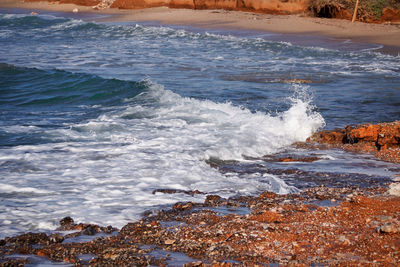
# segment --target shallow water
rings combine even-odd
[[[378,161],[367,155],[356,155],[339,151],[302,151],[289,147],[293,142],[303,141],[314,132],[324,127],[329,129],[355,123],[392,121],[400,118],[400,58],[375,52],[364,44],[352,44],[340,49],[316,42],[324,47],[301,46],[295,42],[279,41],[279,36],[272,34],[212,31],[190,28],[133,24],[95,23],[54,14],[32,16],[22,12],[3,12],[0,16],[0,238],[24,231],[54,229],[61,218],[71,216],[77,221],[120,227],[129,221],[138,219],[145,210],[162,208],[178,201],[203,201],[204,195],[196,195],[151,193],[154,189],[165,188],[194,190],[226,196],[257,193],[267,190],[283,193],[296,192],[306,187],[323,184],[335,186],[351,185],[366,186],[381,184],[391,179],[399,170],[398,165]],[[267,157],[317,153],[321,160],[311,163],[277,163]],[[210,167],[210,162],[217,162],[218,168]]]

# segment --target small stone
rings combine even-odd
[[[164,243],[167,245],[171,245],[175,243],[175,240],[169,239],[167,239]]]
[[[213,206],[226,205],[226,200],[217,195],[208,195],[205,200],[204,204],[208,206]]]
[[[59,222],[61,226],[64,226],[74,224],[74,221],[71,217],[67,216],[69,217],[65,217]]]
[[[88,227],[84,230],[82,234],[91,236],[96,234],[98,232],[92,227],[90,226]]]
[[[351,244],[350,240],[345,237],[344,235],[340,235],[339,237],[339,241],[347,245],[350,245]]]
[[[78,8],[74,8],[72,11],[73,13],[77,13],[79,11]]]
[[[60,234],[56,233],[49,236],[49,242],[52,243],[62,243],[64,241],[64,237]]]

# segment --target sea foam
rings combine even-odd
[[[287,111],[274,115],[261,112],[254,112],[239,106],[235,106],[228,102],[223,103],[184,97],[165,89],[161,86],[148,80],[144,82],[147,86],[147,90],[123,102],[124,106],[106,110],[98,117],[81,123],[67,124],[65,128],[50,129],[46,132],[56,141],[33,146],[21,145],[18,149],[4,148],[0,150],[2,158],[30,166],[30,172],[15,172],[11,169],[3,170],[3,174],[7,176],[7,183],[3,187],[16,192],[28,192],[35,193],[34,198],[27,197],[29,208],[20,207],[20,213],[6,213],[0,218],[17,224],[27,217],[31,229],[40,229],[44,226],[55,225],[57,221],[64,216],[73,216],[76,220],[120,227],[129,221],[138,219],[143,211],[186,200],[201,201],[204,196],[197,196],[152,194],[153,189],[168,188],[200,191],[227,196],[238,194],[250,194],[268,190],[283,193],[294,192],[298,190],[272,174],[253,174],[247,177],[233,173],[223,174],[206,163],[207,159],[246,161],[248,157],[261,157],[266,154],[276,153],[296,141],[303,141],[311,134],[325,124],[321,115],[313,110],[311,100],[299,95],[288,99],[292,106]],[[41,211],[40,215],[33,213],[36,209]]]

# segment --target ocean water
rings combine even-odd
[[[206,193],[227,196],[255,194],[268,190],[284,194],[298,191],[313,185],[345,186],[371,186],[390,181],[399,170],[399,166],[377,160],[369,155],[357,155],[337,150],[325,151],[309,151],[292,148],[291,143],[304,140],[319,129],[329,129],[355,123],[392,121],[400,119],[400,57],[375,52],[376,45],[336,42],[334,49],[320,42],[300,46],[296,42],[280,41],[280,35],[252,32],[212,30],[150,24],[92,22],[93,18],[73,18],[60,14],[31,15],[23,10],[13,12],[2,10],[0,19],[0,238],[28,231],[43,231],[55,229],[60,218],[72,216],[76,221],[121,227],[128,222],[139,219],[143,212],[165,208],[178,201],[202,201],[205,195],[196,195],[151,193],[156,189],[199,190]],[[278,163],[273,158],[285,155],[314,155],[321,159],[313,163]]]

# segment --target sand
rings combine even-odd
[[[368,43],[381,45],[383,47],[379,51],[395,55],[400,55],[400,24],[375,24],[356,22],[352,23],[346,20],[315,18],[298,15],[280,15],[258,14],[246,12],[219,10],[202,10],[180,9],[172,9],[165,7],[150,8],[135,10],[124,10],[114,9],[94,10],[90,7],[77,6],[72,4],[61,4],[45,2],[24,2],[20,0],[2,0],[0,3],[0,8],[22,8],[40,13],[41,10],[63,12],[72,12],[76,7],[80,13],[88,12],[98,14],[106,14],[110,16],[100,17],[96,21],[109,21],[120,22],[124,21],[145,22],[150,22],[174,25],[187,25],[209,29],[249,30],[256,31],[287,34],[281,38],[283,39],[291,35],[295,39],[300,39],[293,36],[303,36],[303,42],[307,45],[312,45],[314,38],[327,37],[327,40],[338,41],[349,40],[355,42]]]

